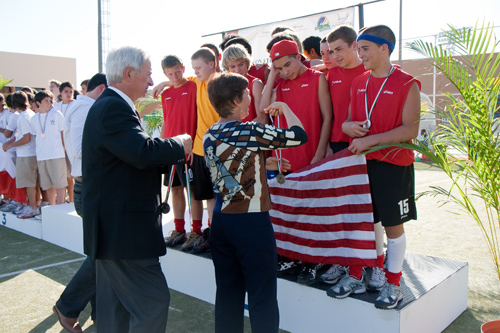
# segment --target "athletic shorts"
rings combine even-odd
[[[177,164],[179,165],[175,165],[175,169],[173,178],[172,183],[172,187],[182,186],[181,185],[186,188],[186,178],[185,165],[183,164]],[[168,166],[168,170],[169,170],[168,174],[164,174],[164,186],[169,186],[169,181],[171,173],[172,167],[173,166]],[[191,167],[189,167],[190,162],[188,162],[188,172],[190,177],[189,178],[189,179],[191,183],[193,177],[193,173]]]
[[[206,165],[205,158],[199,155],[193,154],[193,163],[192,167],[193,175],[192,189],[195,200],[208,200],[214,198],[213,185],[211,179],[210,172]]]
[[[37,163],[36,156],[20,157],[18,156],[16,160],[16,188],[27,188],[36,187],[38,182],[38,168]]]
[[[38,161],[38,168],[40,176],[40,183],[42,190],[47,190],[53,187],[56,189],[64,188],[68,186],[67,179],[67,169],[66,162],[64,157],[61,158]]]
[[[414,169],[413,164],[406,166],[400,166],[389,163],[376,160],[367,160],[367,169],[370,185],[374,215],[374,222],[381,222],[384,227],[396,226],[413,219],[417,219],[417,215],[415,201],[415,192]]]
[[[349,143],[347,142],[330,142],[330,148],[332,149],[333,153],[336,153],[344,149],[349,147]]]

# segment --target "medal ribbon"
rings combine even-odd
[[[191,207],[191,196],[190,183],[190,179],[188,166],[187,161],[185,165],[186,181],[186,186],[188,197],[188,204],[189,214],[191,221],[190,225],[192,226],[193,221]],[[191,230],[192,232],[192,227]]]
[[[369,112],[368,111],[368,104],[367,93],[368,83],[371,75],[371,71],[367,79],[365,87],[365,106],[366,120],[370,121],[372,113],[376,103],[388,79],[395,69],[395,68],[396,67],[392,66],[389,74],[384,81],[378,92],[378,93],[375,98]]]
[[[275,155],[278,159],[278,162],[277,160],[279,174],[282,174],[281,159],[282,157],[281,152],[281,148],[280,150],[279,148],[274,150],[275,154]],[[280,124],[279,118],[279,114],[276,118],[276,127],[279,128],[279,122]],[[272,125],[274,125],[274,122],[272,116],[270,116],[270,120]]]
[[[42,139],[45,135],[45,132],[47,119],[49,114],[52,109],[50,109],[46,114],[46,115],[43,128],[42,129],[41,119],[40,119],[42,114],[40,114],[39,118],[39,122],[42,134]]]

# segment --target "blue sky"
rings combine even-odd
[[[151,55],[153,66],[153,78],[156,83],[164,79],[160,64],[161,59],[165,54],[175,53],[185,60],[187,74],[192,74],[188,60],[190,56],[202,43],[201,35],[293,18],[357,4],[360,0],[302,2],[307,4],[298,6],[292,1],[253,0],[244,8],[237,1],[184,1],[146,0],[139,1],[127,0],[110,0],[110,48],[131,45],[143,48]],[[77,83],[97,73],[97,0],[28,0],[18,1],[2,1],[2,22],[3,30],[0,51],[69,57],[77,59]],[[450,23],[457,27],[474,25],[477,20],[494,22],[495,17],[500,13],[500,0],[403,0],[403,39],[437,34]],[[365,25],[385,24],[391,27],[397,35],[399,31],[399,0],[387,0],[365,6]],[[409,51],[404,51],[403,58],[410,57]]]

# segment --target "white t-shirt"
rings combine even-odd
[[[31,133],[31,119],[36,115],[33,111],[29,109],[25,111],[21,112],[18,119],[17,132],[18,133],[16,142],[23,138],[24,135]],[[21,146],[17,146],[17,156],[21,157],[36,156],[36,149],[35,140],[32,135],[30,142]]]
[[[13,111],[15,112],[10,112],[10,117],[8,118],[7,125],[5,129],[6,130],[12,131],[12,135],[8,138],[6,138],[6,141],[12,139],[12,138],[17,136],[17,125],[19,116],[19,112],[17,111]],[[9,149],[9,151],[14,152],[16,152],[16,147],[12,147],[14,148]]]
[[[67,155],[71,163],[71,176],[76,177],[82,177],[81,165],[82,161],[81,152],[83,130],[87,115],[90,108],[96,100],[84,95],[78,95],[76,101],[71,104],[67,111],[65,116],[64,133],[64,141]]]
[[[63,102],[57,102],[53,104],[53,108],[62,112],[63,116],[66,116],[66,113],[69,107],[73,101],[73,100],[67,104],[63,104]]]
[[[1,129],[5,129],[7,126],[7,124],[11,114],[11,112],[6,107],[0,115],[0,127]],[[0,133],[0,144],[1,144],[5,143],[8,139],[5,137],[3,133]]]
[[[64,123],[64,117],[61,112],[52,108],[51,110],[44,114],[38,113],[31,119],[31,134],[36,136],[36,151],[37,161],[47,160],[51,159],[64,158],[65,156],[64,148],[62,142],[62,134]],[[46,137],[41,137],[43,133]]]

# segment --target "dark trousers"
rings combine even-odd
[[[70,318],[78,318],[79,314],[83,311],[88,302],[91,302],[92,309],[91,318],[96,321],[96,280],[95,261],[88,256],[67,286],[56,303],[56,306],[63,315]],[[81,188],[82,185],[80,181],[75,180],[74,191],[74,203],[77,214],[81,216],[82,211]]]
[[[248,292],[248,303],[252,332],[278,332],[279,322],[279,314],[277,300],[277,277],[276,244],[273,230],[268,213],[224,214],[214,212],[209,241],[215,270],[217,290],[215,308],[215,332],[228,332],[232,333],[243,332],[243,327],[245,292]]]
[[[157,258],[138,260],[106,260],[96,259],[97,283],[97,314],[99,319],[98,328],[99,332],[113,333],[132,332],[165,333],[167,321],[170,298],[169,290],[159,262]]]

